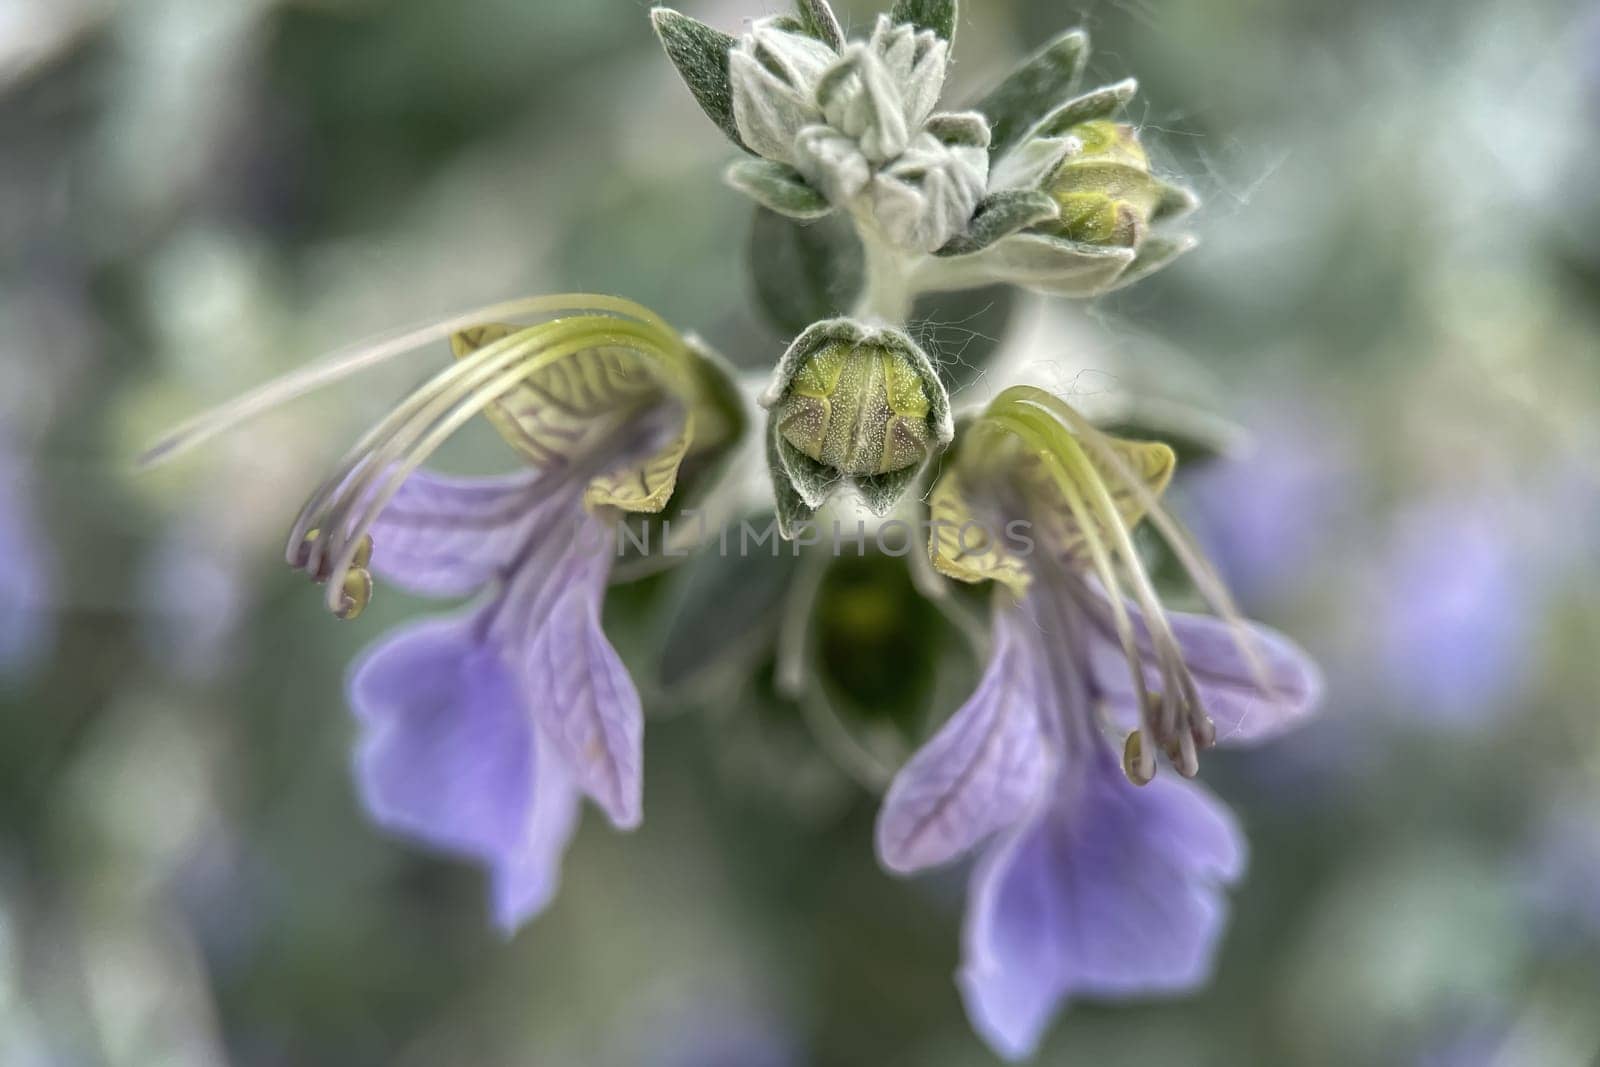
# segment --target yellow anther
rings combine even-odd
[[[1125,742],[1123,756],[1123,767],[1126,777],[1136,786],[1146,786],[1154,778],[1154,768],[1153,764],[1148,770],[1144,767],[1143,748],[1141,731],[1135,730],[1129,734]]]
[[[355,569],[366,569],[370,564],[373,554],[373,542],[370,535],[363,535],[358,544],[351,566]]]
[[[369,572],[363,569],[353,569],[347,572],[342,584],[342,593],[339,607],[335,614],[339,619],[347,621],[357,618],[369,604],[373,593],[373,581]]]

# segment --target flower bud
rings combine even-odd
[[[929,456],[949,443],[953,432],[948,395],[929,357],[903,332],[839,318],[815,324],[799,336],[778,365],[772,383],[759,399],[769,412],[768,450],[781,526],[786,536],[841,486],[852,486],[872,513],[886,514],[906,491]]]
[[[1082,150],[1066,159],[1043,186],[1061,207],[1060,219],[1049,227],[1050,232],[1086,244],[1133,248],[1143,240],[1163,193],[1163,184],[1150,173],[1148,157],[1133,126],[1099,118],[1072,127],[1068,133],[1082,142]]]
[[[848,475],[872,475],[889,473],[921,462],[928,454],[930,435],[927,420],[932,405],[918,371],[905,354],[880,345],[834,342],[804,358],[781,403],[775,408],[778,430],[789,444],[810,458]]]

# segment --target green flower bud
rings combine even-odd
[[[826,346],[804,359],[775,413],[780,434],[801,453],[847,475],[872,475],[889,473],[923,461],[927,456],[931,436],[926,421],[932,405],[920,375],[906,354],[878,345],[837,342]]]
[[[931,454],[944,447],[953,435],[948,395],[927,355],[903,332],[840,319],[817,323],[803,333],[784,356],[760,402],[770,410],[768,447],[780,518],[786,535],[843,485],[853,486],[872,512],[884,515],[902,495]]]
[[[1145,236],[1164,194],[1164,185],[1150,173],[1148,157],[1133,126],[1097,118],[1072,127],[1068,133],[1083,143],[1082,151],[1067,158],[1044,184],[1045,191],[1060,204],[1060,219],[1048,227],[1046,231],[1086,244],[1136,248]]]

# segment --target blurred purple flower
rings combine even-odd
[[[1141,720],[1136,689],[1105,598],[1089,581],[1062,567],[1043,566],[1020,601],[997,592],[992,657],[977,691],[895,777],[877,824],[880,860],[890,869],[905,874],[945,863],[989,842],[971,877],[960,982],[969,1015],[982,1036],[1003,1056],[1019,1060],[1034,1052],[1051,1017],[1075,995],[1121,996],[1186,991],[1205,982],[1226,911],[1221,889],[1242,875],[1246,847],[1228,811],[1202,787],[1164,776],[1140,788],[1126,779],[1096,717],[1102,707],[1120,728],[1131,729]],[[1253,649],[1271,687],[1268,693],[1228,624],[1210,617],[1171,614],[1167,619],[1220,742],[1262,741],[1294,725],[1318,700],[1321,684],[1315,666],[1284,637],[1255,627]],[[1158,680],[1156,645],[1142,615],[1132,611],[1142,665],[1150,680]]]
[[[621,830],[641,822],[643,716],[638,694],[600,626],[599,612],[614,556],[614,530],[582,506],[586,479],[557,468],[486,479],[452,479],[424,472],[412,474],[373,525],[375,571],[421,596],[456,597],[487,588],[488,595],[466,615],[405,625],[368,650],[352,671],[348,695],[363,728],[356,766],[363,801],[379,824],[440,849],[477,859],[489,869],[495,920],[508,934],[545,907],[557,887],[561,855],[577,821],[580,793],[589,795]]]
[[[49,641],[49,595],[51,564],[27,491],[28,470],[22,458],[10,451],[0,433],[0,675],[22,672],[41,655]]]
[[[176,522],[144,561],[139,577],[140,603],[149,615],[148,625],[141,629],[141,636],[153,656],[187,679],[199,681],[210,679],[229,662],[234,636],[244,610],[246,591],[237,560],[232,558],[227,546],[203,543],[193,536],[188,523]]]
[[[1252,422],[1254,448],[1237,460],[1221,459],[1197,471],[1184,483],[1184,497],[1193,528],[1226,582],[1244,602],[1260,602],[1286,581],[1297,578],[1318,559],[1331,537],[1332,522],[1346,503],[1350,474],[1344,440],[1319,412],[1295,406],[1289,411],[1264,412]]]
[[[1435,721],[1469,725],[1483,722],[1502,708],[1526,675],[1529,665],[1536,585],[1517,544],[1508,515],[1516,510],[1476,501],[1428,501],[1401,515],[1379,565],[1382,604],[1374,631],[1380,644],[1379,661],[1398,706],[1408,714],[1419,713]]]

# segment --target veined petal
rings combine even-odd
[[[1016,608],[997,611],[992,657],[976,692],[894,778],[877,822],[877,851],[883,865],[901,874],[950,862],[994,833],[1015,825],[1039,802],[1056,761],[1039,716],[1062,713],[1053,694],[1034,622]]]
[[[643,716],[640,698],[616,652],[601,630],[599,612],[614,553],[614,533],[604,522],[591,516],[576,531],[569,549],[542,582],[528,625],[532,630],[523,663],[524,678],[535,704],[534,713],[577,788],[597,802],[618,829],[633,829],[641,821]]]
[[[491,893],[496,924],[508,935],[539,913],[550,903],[559,887],[562,856],[579,820],[580,796],[548,743],[540,742],[535,749],[534,793],[531,809],[519,848],[502,856],[492,869]]]
[[[463,596],[483,587],[502,574],[520,550],[572,500],[572,494],[551,494],[556,478],[535,470],[488,478],[457,478],[420,470],[409,476],[393,499],[385,507],[372,527],[375,550],[371,568],[381,577],[417,594],[440,597]]]
[[[505,439],[540,467],[551,467],[591,450],[597,442],[615,434],[617,423],[626,421],[633,413],[662,399],[664,387],[639,350],[615,345],[599,345],[580,350],[528,375],[525,380],[485,407],[483,412]],[[529,328],[496,323],[461,331],[451,336],[452,348],[459,360]]]
[[[1240,876],[1245,846],[1228,811],[1197,785],[1163,776],[1145,787],[1132,786],[1123,776],[1109,750],[1103,748],[1083,766],[1084,780],[1065,784],[1057,802],[994,846],[975,870],[969,891],[963,965],[958,977],[972,1024],[997,1052],[1012,1060],[1032,1055],[1052,1018],[1073,995],[1175,994],[1204,982],[1227,911],[1219,888]]]
[[[591,508],[612,507],[631,512],[658,513],[664,509],[676,488],[680,469],[694,437],[694,421],[692,413],[681,417],[681,430],[657,452],[640,462],[594,477],[585,494],[585,503]]]
[[[1169,612],[1167,617],[1182,656],[1194,680],[1204,712],[1214,721],[1218,744],[1251,744],[1268,740],[1291,729],[1316,710],[1324,686],[1320,670],[1310,656],[1281,633],[1259,624],[1245,622],[1242,633],[1226,620],[1208,615]],[[1131,726],[1138,719],[1138,704],[1126,659],[1117,640],[1096,611],[1098,625],[1092,630],[1090,662],[1098,690],[1122,725]],[[1149,632],[1138,606],[1129,601],[1127,607],[1145,666],[1147,685],[1156,686],[1160,682]]]
[[[497,647],[480,639],[471,619],[430,620],[398,630],[368,651],[352,670],[348,697],[363,730],[356,757],[357,781],[364,804],[380,826],[448,852],[479,860],[492,870],[495,913],[502,926],[510,930],[544,907],[556,883],[561,852],[575,822],[571,788],[541,759],[533,718],[516,676]]]

